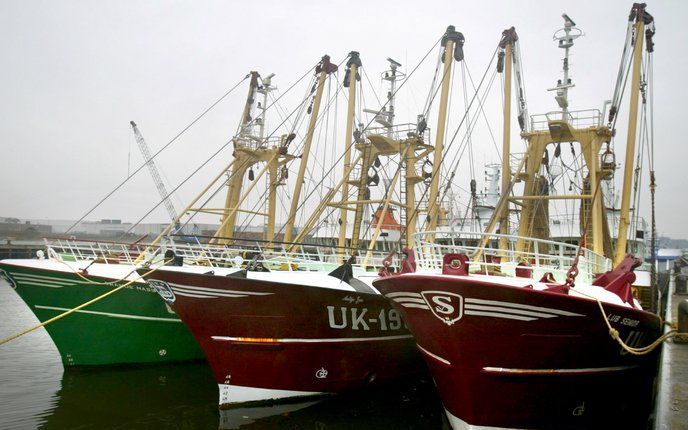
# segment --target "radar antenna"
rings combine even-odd
[[[548,91],[556,91],[555,99],[562,110],[562,120],[568,121],[568,89],[575,87],[569,74],[570,67],[569,66],[570,49],[574,44],[574,40],[583,35],[583,32],[575,26],[575,22],[564,12],[561,17],[565,20],[564,28],[557,30],[553,36],[553,40],[558,41],[558,47],[565,50],[563,61],[563,80],[558,80],[556,87],[548,89]]]

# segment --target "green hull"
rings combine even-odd
[[[204,359],[204,354],[187,328],[175,313],[171,311],[156,292],[143,283],[135,283],[87,307],[50,324],[45,327],[56,346],[65,366],[136,364],[151,364]],[[89,276],[90,283],[73,273],[0,262],[0,269],[10,281],[11,285],[36,316],[42,322],[112,290],[118,284],[97,285],[114,279]]]

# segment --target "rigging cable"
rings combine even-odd
[[[500,163],[501,163],[501,153],[499,149],[491,127],[488,119],[485,113],[484,106],[484,100],[478,99],[479,104],[478,105],[486,124],[489,134],[497,155]],[[473,89],[473,91],[477,91],[469,68],[466,62],[466,71],[470,82]],[[488,88],[492,88],[492,82],[488,82]],[[490,79],[494,81],[494,76]],[[464,58],[464,63],[466,60]]]
[[[467,125],[467,131],[463,136],[456,154],[449,164],[451,173],[447,181],[452,182],[467,147],[467,140],[479,118],[476,114]],[[472,99],[471,103],[467,109],[463,119],[452,139],[452,143],[447,148],[447,153],[458,133],[463,122],[467,119],[468,111],[477,97],[479,104],[481,103],[481,96],[479,96],[479,88],[476,88],[473,99]],[[493,71],[489,81],[483,92],[482,99],[484,101],[492,87],[492,86],[497,75],[497,71]],[[440,197],[440,202],[444,199],[444,194]],[[480,85],[481,87],[485,77],[484,75]],[[445,157],[441,158],[443,162]]]
[[[314,126],[318,128],[318,138],[315,140],[320,141],[322,134],[322,124],[325,123],[326,131],[328,127],[331,106],[335,104],[335,116],[336,114],[336,110],[338,95],[342,88],[341,85],[337,87],[337,90],[333,96],[330,95],[331,85],[332,80],[328,78],[328,94],[326,98],[328,100],[323,111],[327,115],[319,115]],[[239,228],[244,227],[243,232],[255,218],[256,214],[254,213],[247,217],[245,221],[240,225],[238,225]],[[306,170],[310,177],[304,179],[304,181],[309,181],[310,184],[320,184],[322,181],[315,181],[312,179],[313,175],[313,171],[308,165]],[[260,202],[265,196],[269,190],[266,189],[259,198],[256,205],[252,208],[254,212]],[[301,151],[305,142],[303,138],[298,145],[301,145],[295,148],[295,152]],[[325,165],[318,160],[318,157],[315,157],[317,165],[315,168],[322,166],[324,172]],[[305,101],[309,100],[312,91],[309,91],[305,98],[302,102],[302,106],[305,105]],[[313,191],[317,189],[322,199],[322,189],[314,186]],[[338,67],[346,61],[346,56],[338,65]],[[312,83],[308,88],[313,88]],[[296,128],[292,128],[293,133]],[[327,131],[324,133],[327,137]],[[281,229],[280,231],[275,234],[281,233]],[[338,82],[337,78],[334,82]],[[294,123],[294,127],[296,127],[296,123]],[[284,210],[284,205],[282,203],[283,208]],[[301,119],[305,119],[305,115],[304,117]],[[323,174],[323,180],[325,177]],[[336,124],[336,117],[335,122]],[[326,152],[325,157],[326,159]],[[281,195],[280,200],[281,202]]]
[[[435,49],[436,45],[440,42],[441,38],[439,38],[432,46],[422,58],[419,62],[409,74],[407,77],[395,91],[392,96],[396,95],[405,85],[408,80],[416,71],[431,53]],[[310,192],[298,206],[297,209],[301,209],[305,203],[311,196],[313,192]],[[370,126],[374,120],[371,119],[365,126],[361,131],[361,133],[365,132]],[[332,173],[336,166],[335,163],[327,172],[328,175]],[[353,139],[348,145],[349,148],[353,147],[357,143]],[[281,233],[286,225],[285,222],[277,233]],[[344,155],[343,153],[337,160],[337,163],[343,159]],[[389,100],[381,107],[385,107],[389,102]],[[378,113],[382,112],[382,108],[378,112]]]
[[[147,161],[142,164],[129,175],[94,206],[90,209],[78,220],[69,227],[65,232],[65,235],[69,233],[106,200],[116,192],[134,176],[158,156],[162,152],[166,149],[191,127],[208,113],[212,109],[236,89],[242,83],[251,75],[249,73],[235,85],[226,92],[192,121],[167,143],[162,147]]]
[[[232,138],[227,142],[222,145],[219,149],[198,168],[191,173],[193,174],[190,175],[175,187],[168,195],[172,194],[191,178],[193,176],[205,165],[231,143],[235,140]],[[151,213],[165,201],[162,199],[141,218],[128,229],[127,231],[122,234],[122,237],[131,232],[135,226],[136,226],[140,223]],[[274,135],[294,113],[300,106],[293,110],[287,118],[283,121],[270,133],[266,139],[267,140],[274,136]],[[308,74],[304,74],[301,78],[286,91],[280,95],[276,101],[271,106],[275,104],[279,99],[285,95],[299,82]],[[186,222],[183,223],[182,227],[186,226],[191,220],[195,214],[188,218]],[[225,186],[229,180],[234,173],[232,175],[228,176],[224,184]],[[164,149],[164,147],[156,153],[151,159],[152,159]],[[220,101],[218,100],[213,106],[217,104]],[[203,113],[203,115],[207,112],[210,108]],[[309,69],[307,73],[309,73],[311,69]],[[249,74],[244,80],[248,78]],[[200,117],[195,120],[196,122]],[[239,85],[237,85],[233,88],[235,88]]]
[[[466,115],[464,114],[452,138],[446,148],[447,153],[453,145],[461,127],[466,119]],[[493,53],[489,64],[484,73],[478,86],[478,90],[479,90],[485,80],[495,58],[498,48],[498,46]],[[479,93],[476,91],[473,96],[469,105],[468,109],[470,109],[475,100],[478,96]],[[439,166],[436,166],[431,176],[432,177],[440,171]],[[436,202],[428,202],[428,213],[433,205],[438,203]],[[429,189],[427,186],[421,197],[421,201],[425,196]],[[418,213],[418,207],[414,208],[413,217]],[[442,158],[439,160],[441,165],[444,159]]]

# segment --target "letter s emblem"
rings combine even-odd
[[[438,306],[435,306],[435,311],[442,314],[452,314],[455,310],[454,306],[451,305],[451,298],[444,296],[435,296],[430,299]]]

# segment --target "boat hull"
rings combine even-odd
[[[200,360],[204,358],[202,351],[187,328],[173,311],[161,301],[157,293],[143,282],[137,282],[85,308],[45,326],[61,356],[64,366],[150,364],[183,361]],[[0,269],[17,293],[41,322],[45,321],[110,291],[123,282],[115,282],[133,270],[133,266],[111,267],[99,267],[116,265],[91,265],[83,279],[58,262],[46,260],[3,260],[0,264]],[[95,275],[108,273],[111,277]]]
[[[287,283],[159,270],[149,277],[149,284],[168,291],[164,297],[189,327],[206,354],[219,386],[220,406],[332,394],[360,388],[370,383],[393,380],[423,370],[424,365],[412,339],[399,315],[379,293],[362,293],[346,289],[333,289]]]
[[[403,275],[376,280],[375,285],[401,312],[425,357],[453,429],[496,428],[645,428],[651,407],[653,386],[657,363],[657,351],[645,356],[627,354],[611,337],[596,301],[555,293],[477,281],[461,276]],[[654,314],[605,303],[604,308],[612,325],[626,342],[637,347],[649,344],[660,335],[660,321]]]

